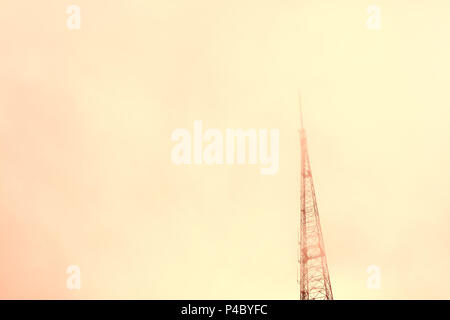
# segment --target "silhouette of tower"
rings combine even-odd
[[[318,210],[316,200],[310,163],[308,154],[306,133],[303,127],[303,119],[300,100],[300,114],[301,128],[299,131],[300,135],[301,155],[301,188],[300,225],[299,254],[300,300],[332,300],[333,298],[322,234]]]

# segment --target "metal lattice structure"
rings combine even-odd
[[[300,300],[332,300],[333,298],[322,234],[313,181],[307,146],[307,142],[306,133],[303,127],[303,120],[301,115],[300,143],[301,145],[301,194],[300,221],[299,244],[299,270]],[[300,104],[300,113],[302,113],[301,108]]]

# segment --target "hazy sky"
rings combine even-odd
[[[449,122],[450,26],[448,1],[275,0],[181,1],[118,0],[74,1],[81,9],[81,30],[68,30],[66,9],[73,1],[58,0],[50,1],[0,0],[0,294],[0,298],[269,299],[297,299],[297,232],[299,216],[299,115],[297,91],[301,89],[310,156],[333,291],[335,299],[450,299],[450,177]],[[202,120],[204,128],[276,128],[280,130],[280,165],[277,175],[260,175],[259,165],[175,165],[171,162],[172,132],[179,127],[193,131],[193,120]],[[77,264],[81,270],[81,290],[66,289],[66,267]],[[367,29],[367,6],[375,4],[381,8],[381,30]],[[369,290],[366,286],[368,265],[381,267],[381,290]]]

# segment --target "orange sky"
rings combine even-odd
[[[76,0],[81,9],[81,30],[68,31],[66,7],[73,3],[65,0],[2,0],[0,15],[0,245],[0,298],[251,299],[296,299],[297,228],[299,204],[299,114],[296,90],[301,89],[311,162],[334,297],[338,299],[450,299],[449,213],[450,169],[450,116],[448,88],[450,68],[448,1],[359,1],[236,0],[222,1]],[[192,130],[194,120],[202,120],[204,128],[278,128],[280,132],[280,161],[277,175],[261,175],[257,165],[175,166],[171,161],[171,132],[177,128]],[[382,30],[367,30],[367,6],[378,3],[382,11]],[[82,286],[80,291],[66,289],[66,268],[70,265],[80,265]],[[366,289],[367,266],[381,266],[381,291]]]

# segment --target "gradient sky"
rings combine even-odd
[[[299,117],[297,90],[301,90],[312,167],[333,292],[336,299],[450,299],[450,199],[450,116],[448,87],[450,70],[449,1],[263,0],[73,1],[81,7],[81,31],[68,31],[66,8],[73,2],[62,0],[0,0],[0,294],[0,298],[65,299],[75,298],[174,299],[297,299],[297,228],[299,209]],[[202,120],[205,128],[280,128],[280,168],[277,175],[263,176],[256,165],[214,166],[175,166],[170,159],[172,131],[179,127],[192,130],[193,120]],[[367,30],[367,6],[377,3],[382,9],[382,30]],[[82,290],[67,290],[65,270],[70,265],[80,265]],[[366,289],[367,267],[374,264],[381,268],[381,290]]]

